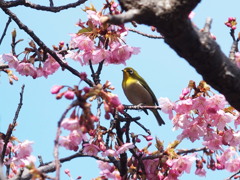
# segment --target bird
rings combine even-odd
[[[123,72],[123,76],[122,87],[125,95],[129,101],[131,103],[134,105],[145,105],[152,106],[159,105],[156,97],[151,89],[147,83],[137,72],[137,71],[130,67],[127,67],[122,70]],[[156,118],[160,127],[162,125],[165,124],[165,123],[160,115],[157,110],[158,109],[150,109]],[[143,111],[147,114],[148,114],[146,109]]]

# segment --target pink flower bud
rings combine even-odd
[[[65,86],[54,85],[51,89],[52,90],[50,90],[52,94],[56,94],[60,92],[59,91]]]
[[[145,136],[145,138],[148,142],[149,141],[153,140],[153,137],[149,135],[150,136]]]
[[[73,99],[75,95],[75,93],[73,91],[69,90],[65,92],[64,95],[66,99]]]
[[[87,74],[85,72],[81,72],[80,74],[80,78],[81,80],[85,80],[87,78]]]
[[[70,178],[71,174],[70,176],[70,170],[68,169],[66,169],[64,170],[65,174],[67,174]]]
[[[142,142],[140,141],[142,140],[137,137],[135,141],[138,143]]]

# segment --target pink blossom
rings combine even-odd
[[[108,59],[110,58],[111,52],[108,50],[106,50],[102,48],[97,48],[99,49],[95,49],[92,53],[92,62],[93,64],[97,64],[103,60]]]
[[[168,98],[164,98],[160,97],[158,101],[159,101],[159,105],[161,109],[161,111],[169,115],[169,119],[172,119],[173,117],[173,111],[174,103],[172,103]]]
[[[60,92],[59,91],[65,86],[55,85],[50,89],[52,90],[50,90],[52,94],[56,94]]]
[[[60,66],[59,64],[52,56],[48,55],[48,57],[44,63],[42,70],[43,70],[45,78],[46,77],[54,73],[58,70]],[[62,59],[62,56],[58,54],[59,58]]]
[[[83,64],[81,65],[85,65],[90,63],[88,62],[93,59],[93,52],[91,51],[84,51],[82,54]],[[95,62],[94,63],[95,65]]]
[[[203,145],[207,147],[211,150],[222,150],[222,136],[219,135],[215,133],[213,133],[209,131],[207,134],[208,134],[208,138],[206,135],[204,138],[206,140],[202,142]]]
[[[34,143],[31,141],[25,140],[24,142],[20,143],[17,145],[13,147],[13,152],[16,154],[10,160],[9,158],[8,164],[11,164],[11,166],[15,166],[16,168],[20,168],[24,167],[29,164],[36,161],[36,159],[35,157],[31,155],[32,151],[32,147],[30,146]]]
[[[79,62],[82,66],[85,65],[84,61],[83,60],[83,56],[82,58],[83,54],[79,52],[69,51],[68,50],[68,54],[64,57],[69,58],[70,58],[74,60]]]
[[[173,130],[177,130],[179,128],[183,129],[188,127],[191,122],[191,121],[189,120],[193,118],[188,114],[177,114],[173,117],[172,122],[173,120],[173,126],[174,126]]]
[[[59,144],[69,150],[73,150],[76,151],[78,150],[78,146],[82,141],[87,139],[86,134],[84,134],[79,130],[73,130],[73,132],[72,130],[68,136],[61,136],[60,139]]]
[[[91,156],[97,156],[98,152],[99,152],[99,150],[98,146],[94,145],[95,144],[91,144],[87,143],[89,144],[83,144],[84,149],[83,147],[83,153]]]
[[[73,38],[71,38],[71,42],[70,42],[72,47],[77,47],[81,50],[87,51],[85,52],[91,51],[95,49],[94,42],[93,40],[92,40],[88,37],[84,35],[71,34],[70,36]]]
[[[28,140],[23,141],[25,142],[20,143],[16,146],[13,148],[13,151],[18,154],[18,158],[24,158],[31,155],[32,151],[32,146],[33,142]]]
[[[21,158],[20,158],[16,156],[15,156],[10,159],[8,163],[12,164],[10,165],[13,166],[13,163],[16,167],[17,168],[22,168],[31,164],[32,162],[33,164],[36,160],[36,157],[35,157],[31,155]]]
[[[75,93],[71,90],[67,90],[64,94],[64,96],[65,98],[70,100],[73,99],[74,99],[75,95]]]
[[[2,58],[5,62],[8,62],[8,66],[11,68],[17,69],[16,68],[18,67],[19,63],[19,61],[14,55],[10,54],[4,54],[3,53]]]
[[[37,76],[37,71],[35,67],[30,63],[20,62],[16,69],[16,70],[19,74],[27,76],[31,76],[35,79]]]
[[[227,148],[224,152],[223,152],[221,156],[218,157],[218,162],[222,164],[224,164],[230,159],[234,156],[237,155],[237,154],[234,148],[232,147]]]
[[[187,94],[188,95],[190,93],[190,89],[189,88],[185,88],[182,90],[182,94],[180,96],[180,100],[183,100]]]
[[[177,137],[180,141],[181,140],[185,138],[189,138],[193,143],[195,140],[199,140],[201,136],[202,137],[205,133],[205,129],[203,125],[202,127],[197,120],[197,119],[193,121],[188,125],[187,126],[183,126],[183,132]]]
[[[168,159],[166,163],[167,163],[167,165],[171,167],[172,170],[177,170],[181,175],[183,172],[190,173],[191,168],[192,164],[196,159],[196,154],[192,154],[190,155],[180,156],[176,159]]]
[[[206,98],[201,96],[200,96],[196,98],[195,98],[192,100],[193,106],[192,108],[197,110],[199,115],[200,116],[206,113],[206,107],[207,103],[206,102]]]
[[[111,166],[108,162],[98,161],[97,161],[99,169],[101,170],[100,173],[100,175],[110,179],[118,180],[122,180],[121,176],[120,175],[119,171],[116,170],[114,166]]]
[[[186,113],[190,111],[191,109],[192,111],[192,107],[193,101],[192,99],[185,99],[187,100],[182,100],[180,101],[176,104],[175,105],[174,109],[176,112],[181,114],[182,113]]]
[[[202,168],[197,168],[195,172],[195,174],[202,177],[202,176],[206,176],[206,170]]]
[[[118,156],[117,152],[115,150],[111,149],[107,149],[106,151],[102,152],[102,156],[105,157],[107,156],[114,157]]]
[[[235,172],[239,171],[240,167],[240,158],[239,157],[235,159],[231,159],[225,163],[225,167],[227,171],[228,170],[230,172]]]
[[[157,178],[158,174],[157,176],[158,171],[159,159],[147,159],[149,160],[144,160],[143,163],[145,168],[146,176],[147,179],[157,180],[160,178]]]
[[[101,25],[100,17],[101,17],[96,11],[88,10],[86,12],[88,15],[88,19],[96,26]]]
[[[112,43],[111,48],[111,55],[110,57],[106,59],[106,63],[111,64],[125,64],[125,61],[129,59],[132,55],[133,54],[138,54],[140,51],[140,49],[135,47],[131,47],[127,45],[122,45],[118,43],[114,43],[116,42]]]
[[[62,127],[65,129],[69,130],[71,131],[76,130],[80,128],[79,118],[77,116],[74,118],[66,118],[62,121],[61,126]]]
[[[235,120],[235,117],[230,113],[226,113],[222,110],[218,110],[216,113],[215,115],[215,113],[210,115],[210,116],[212,119],[211,125],[214,126],[215,126],[220,130],[224,130],[224,128],[226,125],[226,123],[230,123],[231,121]]]
[[[135,146],[134,147],[133,143],[126,143],[121,146],[120,147],[117,151],[117,154],[121,154],[125,152],[130,149],[134,148]]]
[[[207,108],[214,108],[215,110],[216,113],[218,111],[216,110],[222,109],[224,108],[227,103],[227,102],[224,96],[220,94],[215,94],[215,95],[210,97],[210,98],[206,100],[206,104]]]

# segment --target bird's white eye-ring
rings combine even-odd
[[[131,69],[130,68],[128,72],[130,73],[128,74],[133,74],[133,70]]]

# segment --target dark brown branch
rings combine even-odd
[[[12,124],[10,124],[4,140],[4,144],[1,156],[1,159],[0,164],[4,163],[3,162],[7,147],[7,145],[11,137],[13,131],[16,125],[17,121],[21,108],[23,104],[23,97],[24,89],[25,85],[23,85],[21,89],[20,96],[20,100],[16,111],[15,114]]]
[[[164,37],[163,36],[155,35],[147,34],[139,31],[135,29],[129,28],[127,29],[132,32],[133,32],[146,37],[154,39],[164,39]]]
[[[10,16],[7,22],[3,31],[3,33],[0,40],[0,46],[6,34],[8,27],[11,22],[12,19],[11,18]]]
[[[239,174],[240,174],[240,169],[239,171],[235,173],[229,177],[224,180],[231,180],[232,178],[236,179],[234,177]],[[239,180],[239,177],[238,178]]]
[[[5,64],[1,64],[3,65],[0,65],[0,70],[2,70],[8,68],[9,68],[9,66]]]
[[[193,25],[188,17],[189,13],[197,6],[200,0],[170,0],[172,1],[164,0],[160,1],[156,0],[147,1],[147,0],[132,1],[124,0],[119,0],[122,8],[127,11],[127,13],[131,12],[137,8],[138,12],[133,17],[130,21],[135,21],[140,24],[144,24],[156,27],[159,33],[164,36],[165,41],[172,49],[176,51],[179,56],[187,60],[189,64],[193,66],[199,74],[201,74],[206,82],[225,96],[228,102],[235,108],[240,111],[240,71],[228,58],[221,50],[216,41],[209,36],[209,32],[202,32]],[[109,18],[110,22],[120,24],[124,22],[130,22],[129,18],[125,18],[124,15],[119,16],[110,16]]]
[[[70,3],[66,5],[55,7],[52,6],[51,1],[50,2],[50,7],[46,6],[44,6],[32,3],[28,1],[23,0],[20,0],[16,1],[10,1],[6,2],[4,1],[0,1],[0,6],[3,8],[8,8],[13,7],[20,6],[20,5],[32,8],[38,10],[53,12],[55,13],[64,10],[71,8],[74,8],[86,2],[88,0],[79,0],[74,3]]]
[[[179,155],[191,153],[202,151],[204,152],[208,149],[205,147],[201,147],[203,148],[195,148],[187,150],[178,150],[177,154]]]
[[[78,152],[70,156],[63,158],[59,159],[59,162],[62,163],[70,161],[73,159],[81,157],[90,157],[95,159],[98,160],[105,162],[111,162],[108,159],[102,158],[95,156],[91,156],[82,154]],[[45,163],[39,167],[38,168],[39,171],[43,173],[50,173],[56,171],[56,166],[55,161],[50,162],[46,163]],[[25,168],[21,176],[21,180],[30,180],[32,176],[32,175],[29,171],[29,170]],[[19,180],[19,176],[17,174],[16,176],[8,180]]]
[[[12,18],[19,27],[19,28],[24,30],[28,35],[32,37],[32,38],[43,50],[44,51],[48,53],[59,63],[62,68],[66,69],[72,73],[73,74],[80,78],[80,73],[75,69],[68,65],[59,58],[57,54],[45,45],[35,34],[32,30],[31,30],[19,20],[17,16],[8,9],[3,7],[1,7],[4,12]],[[89,86],[93,86],[92,82],[88,80],[85,80],[85,81]]]

